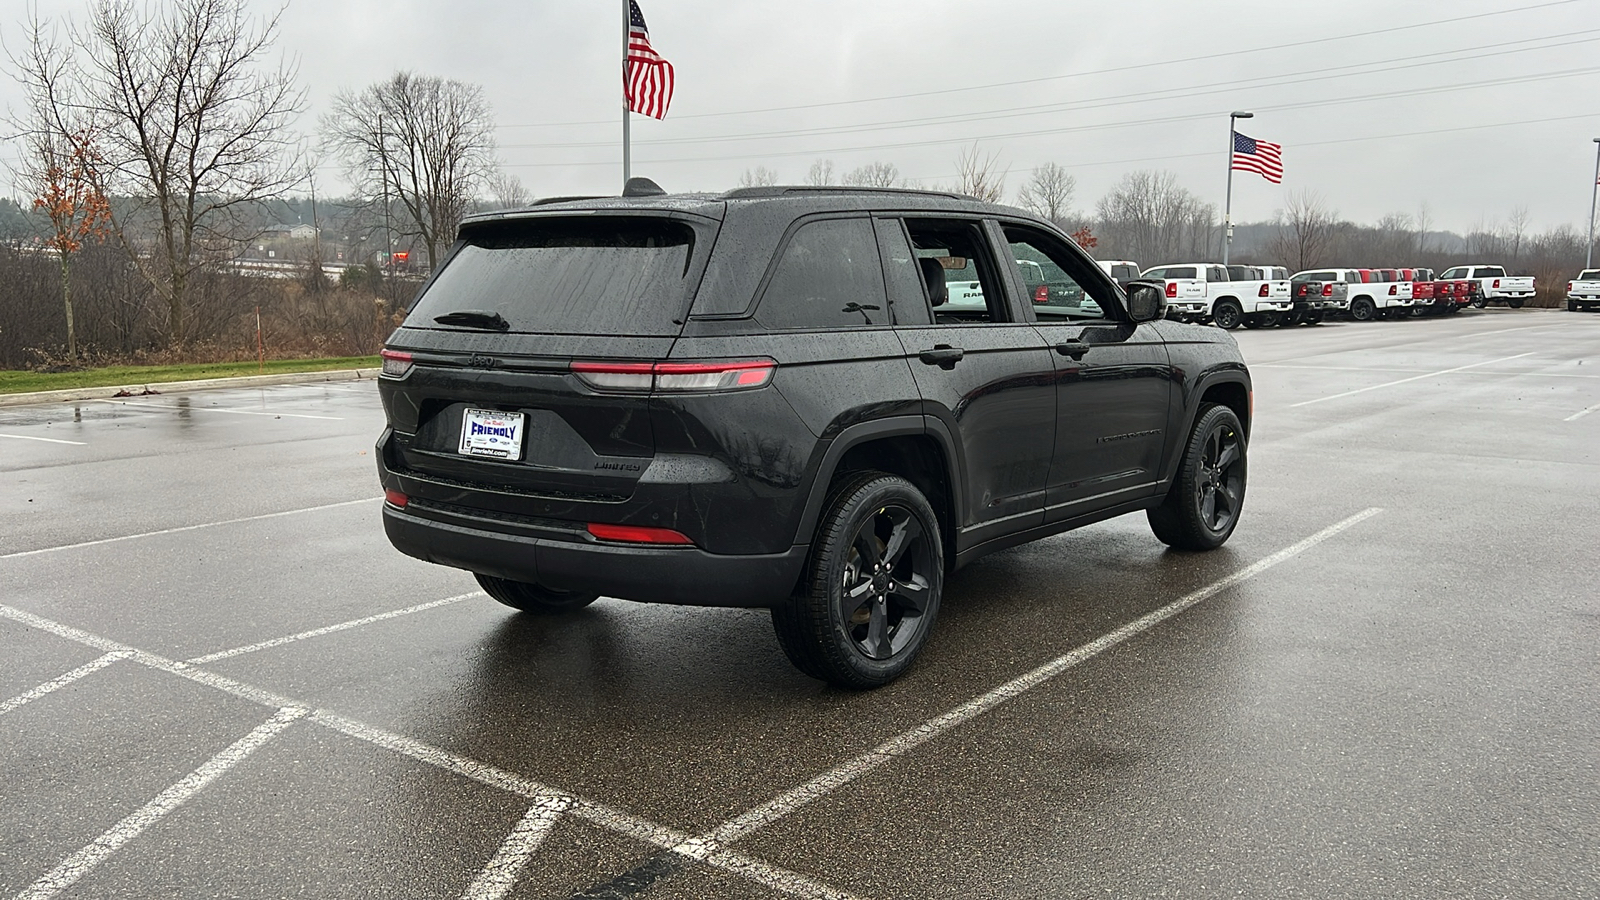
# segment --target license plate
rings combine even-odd
[[[507,413],[498,411],[469,408],[465,410],[459,448],[459,454],[513,460],[520,459],[523,445],[525,418],[523,413]]]

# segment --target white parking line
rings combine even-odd
[[[1075,649],[952,710],[900,734],[874,748],[749,811],[726,822],[706,834],[705,839],[725,844],[736,841],[835,791],[869,771],[891,761],[934,738],[1050,680],[1073,667],[1148,630],[1224,590],[1245,581],[1382,512],[1381,508],[1369,508],[1330,526],[1302,540]]]
[[[1571,416],[1565,418],[1563,421],[1568,422],[1575,421],[1584,417],[1600,409],[1600,403],[1599,404],[1586,408]]]
[[[489,764],[476,761],[414,739],[365,724],[328,711],[319,710],[309,714],[308,721],[390,751],[532,801],[555,797],[570,799],[569,814],[599,826],[667,850],[686,848],[687,853],[713,866],[807,900],[855,900],[848,894],[798,874],[763,862],[597,802],[568,794]],[[0,604],[0,616],[103,651],[128,651],[132,661],[265,706],[276,708],[306,708],[306,704],[225,676],[192,667],[26,611]]]
[[[184,662],[188,665],[200,665],[257,651],[374,623],[460,602],[472,598],[486,596],[483,591],[476,591],[348,621],[193,658]]]
[[[6,434],[0,433],[0,438],[4,438],[35,441],[77,446],[87,446],[85,442],[80,442],[67,440],[46,438],[33,436]]]
[[[1299,407],[1336,399],[1419,380],[1444,375],[1533,355],[1535,350],[1511,356],[1418,375],[1381,384],[1366,387],[1292,404],[1291,408]]]
[[[295,721],[308,714],[305,708],[288,707],[280,709],[267,721],[222,751],[139,809],[126,817],[95,840],[63,860],[50,872],[40,878],[17,896],[15,900],[48,900],[75,883],[102,861],[285,730]]]
[[[561,814],[570,806],[570,799],[559,797],[551,797],[544,800],[536,801],[508,836],[495,854],[462,896],[462,900],[498,900],[511,890],[517,878],[529,860],[542,844]]]
[[[0,560],[25,557],[48,553],[103,545],[141,538],[172,534],[213,527],[269,519],[381,501],[381,496],[362,499],[238,518],[178,527],[33,550],[0,554]]]
[[[1250,369],[1283,369],[1329,371],[1343,371],[1373,373],[1422,373],[1424,370],[1386,367],[1323,366],[1264,363],[1250,365]],[[1511,376],[1520,377],[1569,378],[1592,380],[1600,380],[1600,375],[1583,375],[1571,373],[1537,372],[1496,372],[1473,371],[1465,373],[1475,376],[1490,377],[1504,377]]]
[[[101,402],[133,407],[177,412],[188,411],[214,412],[283,418],[295,418],[338,421],[342,421],[344,417],[336,417],[282,412],[278,413],[206,406],[193,406],[183,407],[160,404],[143,403],[109,399],[97,399],[89,402]]]
[[[0,704],[0,715],[4,715],[25,704],[67,686],[88,675],[117,661],[132,656],[131,652],[118,650],[106,653],[96,659]]]

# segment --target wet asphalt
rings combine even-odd
[[[371,383],[292,385],[0,409],[0,897],[846,897],[1600,897],[1600,889],[1600,315],[1487,309],[1449,318],[1237,332],[1256,383],[1246,514],[1229,545],[1209,555],[1167,553],[1134,515],[987,557],[952,577],[932,642],[906,678],[870,694],[834,690],[790,668],[762,611],[654,607],[606,599],[567,619],[531,619],[489,601],[467,574],[401,557],[382,536],[371,447],[383,421]],[[291,640],[280,639],[448,599],[426,608]],[[1045,677],[1012,682],[1077,650]]]

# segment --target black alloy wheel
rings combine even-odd
[[[527,613],[553,615],[574,611],[587,606],[598,599],[598,595],[585,593],[556,590],[532,583],[522,582],[481,574],[475,574],[478,583],[489,596],[506,605]]]
[[[1486,307],[1487,303],[1486,299],[1480,295],[1474,295],[1470,302],[1473,307],[1477,309],[1483,309]]]
[[[1377,311],[1375,305],[1371,299],[1364,297],[1359,297],[1351,302],[1349,313],[1352,320],[1360,322],[1372,321]]]
[[[882,686],[903,673],[923,646],[937,616],[944,575],[944,558],[937,517],[919,490],[905,479],[876,472],[856,473],[835,490],[819,525],[807,571],[796,594],[772,611],[775,632],[786,654],[799,670],[842,687],[861,689]]]
[[[1240,420],[1230,407],[1214,404],[1204,405],[1190,435],[1176,480],[1162,504],[1147,511],[1147,517],[1157,538],[1175,549],[1192,550],[1211,550],[1224,544],[1238,523],[1245,495],[1247,468],[1246,442]]]
[[[1226,330],[1236,329],[1244,319],[1242,308],[1237,302],[1230,299],[1226,299],[1217,302],[1213,310],[1213,320],[1216,325]]]

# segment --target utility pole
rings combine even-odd
[[[318,221],[315,179],[313,174],[310,183],[310,192],[313,232],[313,249],[312,264],[314,269],[312,276],[311,284],[320,292],[324,275],[320,244],[320,229]]]
[[[384,209],[385,239],[385,292],[388,296],[391,311],[396,304],[394,293],[393,240],[390,217],[390,203],[387,182],[387,147],[382,114],[378,118],[378,134],[380,165],[380,174],[382,186],[382,201]]]
[[[1227,184],[1225,197],[1224,238],[1222,257],[1222,265],[1227,266],[1229,259],[1229,252],[1233,235],[1233,227],[1231,219],[1231,190],[1233,166],[1232,162],[1236,147],[1236,119],[1253,118],[1253,112],[1245,111],[1235,111],[1230,113],[1230,123],[1227,162]]]

